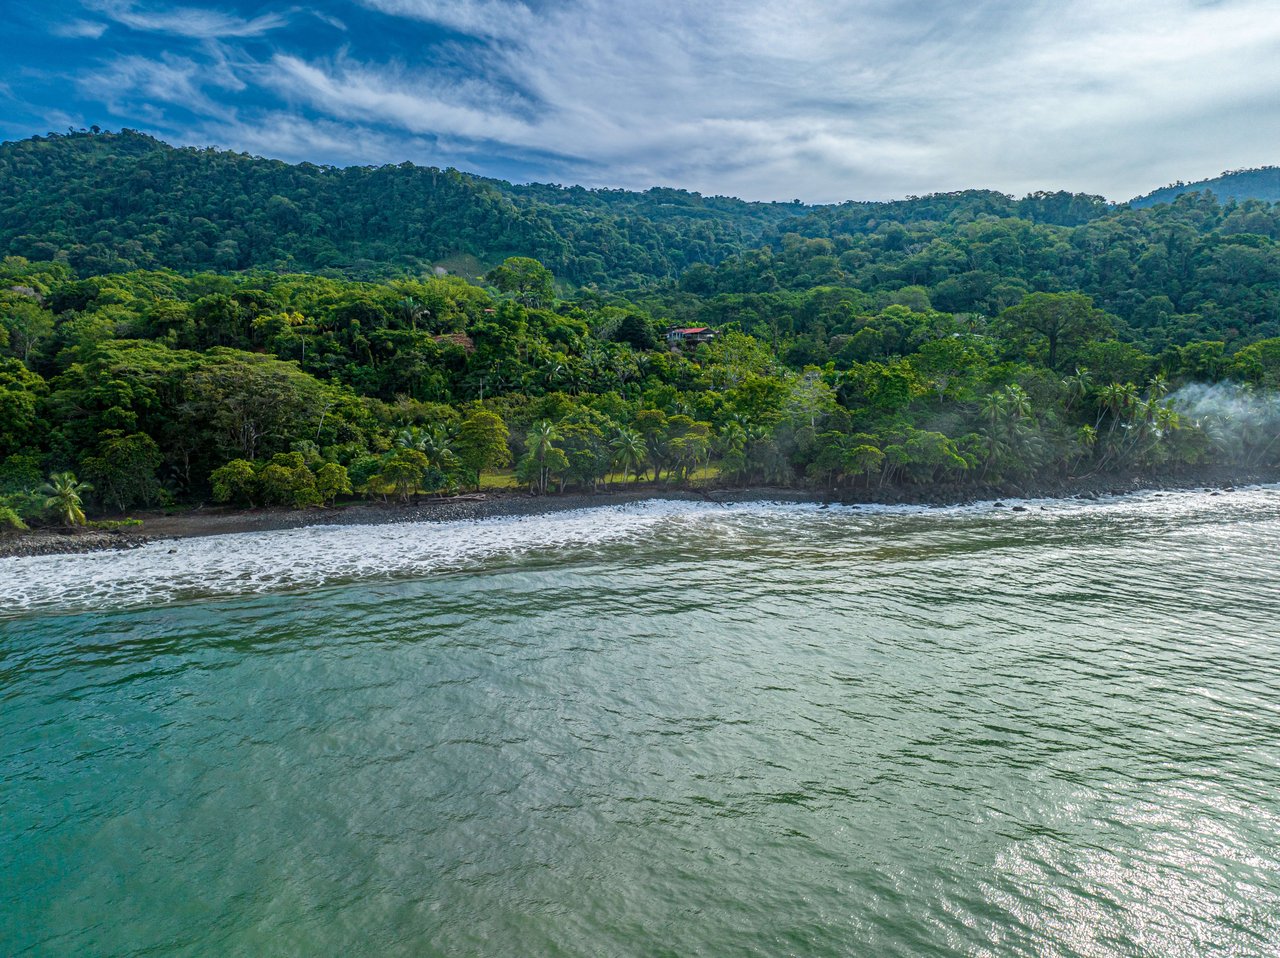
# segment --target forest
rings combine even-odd
[[[499,479],[538,494],[632,483],[809,486],[831,491],[1000,484],[1026,488],[1049,478],[1168,469],[1222,462],[1249,468],[1280,465],[1273,391],[1280,386],[1280,206],[1191,194],[1146,209],[1110,208],[1095,197],[1040,193],[1020,200],[979,192],[817,208],[697,197],[674,190],[635,194],[496,184],[449,171],[296,167],[214,151],[176,150],[135,134],[73,134],[0,147],[0,245],[9,252],[0,265],[0,526],[82,522],[141,508],[204,502],[308,507],[357,496],[393,501],[479,488]],[[666,330],[707,325],[716,338],[693,347],[668,343]],[[466,256],[475,268],[458,276],[439,263]]]

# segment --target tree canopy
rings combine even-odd
[[[475,486],[496,471],[538,493],[619,481],[819,483],[833,487],[1015,481],[1040,476],[1280,457],[1265,401],[1217,406],[1184,402],[1190,388],[1265,390],[1280,386],[1280,210],[1261,202],[1222,204],[1198,194],[1144,210],[1111,209],[1089,197],[1042,193],[1020,201],[983,191],[819,208],[741,203],[666,190],[638,194],[502,184],[417,167],[339,170],[281,164],[213,151],[175,150],[134,133],[33,139],[0,147],[0,243],[15,253],[0,261],[0,505],[5,521],[75,520],[69,489],[94,514],[182,500],[317,507],[349,494],[396,499]],[[668,345],[662,330],[711,326],[711,342]],[[430,258],[468,251],[471,279],[437,268]]]

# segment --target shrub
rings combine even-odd
[[[245,503],[252,507],[259,485],[253,464],[243,459],[235,459],[213,471],[210,477],[215,501]]]
[[[6,506],[0,506],[0,533],[12,531],[22,531],[28,528],[16,511],[10,507]]]
[[[324,463],[315,474],[315,484],[318,496],[323,503],[331,505],[339,495],[352,493],[352,486],[347,469],[338,463]]]
[[[308,468],[301,454],[294,452],[278,454],[258,472],[257,477],[264,500],[271,504],[284,505],[300,508],[321,504],[322,500],[318,491],[315,474]]]

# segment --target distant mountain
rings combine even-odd
[[[1192,192],[1212,192],[1222,203],[1232,199],[1239,201],[1251,199],[1269,202],[1280,202],[1280,167],[1268,166],[1255,169],[1225,172],[1218,177],[1190,183],[1178,183],[1159,189],[1129,202],[1133,208],[1143,208],[1173,201],[1177,196]]]
[[[537,184],[522,185],[412,164],[344,168],[280,162],[216,149],[178,148],[129,130],[46,136],[0,144],[0,252],[40,260],[63,257],[81,274],[116,273],[138,268],[169,267],[180,271],[261,269],[330,273],[363,278],[427,272],[436,267],[474,277],[512,254],[537,257],[562,280],[578,285],[636,287],[679,276],[694,262],[715,265],[748,249],[779,244],[786,233],[823,237],[867,235],[895,224],[963,222],[981,217],[1016,218],[1072,227],[1107,213],[1101,197],[1045,192],[1017,200],[996,192],[973,190],[886,202],[852,202],[829,206],[752,202],[667,188],[637,192]]]

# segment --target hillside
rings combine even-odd
[[[536,185],[518,186],[448,170],[411,165],[338,168],[280,162],[212,149],[176,148],[134,131],[53,135],[0,144],[0,252],[42,260],[62,253],[79,273],[106,273],[138,268],[234,271],[255,268],[328,272],[370,277],[423,272],[442,262],[453,271],[479,272],[514,254],[536,256],[564,280],[577,284],[634,285],[676,275],[692,262],[714,262],[758,243],[773,227],[808,210],[794,204],[752,203],[673,190],[634,193]]]
[[[1222,202],[1256,200],[1272,203],[1280,202],[1280,167],[1270,166],[1256,169],[1225,172],[1218,177],[1189,183],[1177,183],[1154,191],[1131,201],[1129,205],[1135,208],[1144,208],[1163,203],[1169,203],[1181,195],[1193,192],[1210,192]]]
[[[1076,225],[1106,213],[1101,198],[1059,193],[1015,199],[989,191],[969,191],[883,203],[852,202],[828,207],[751,202],[666,188],[636,192],[538,184],[520,185],[406,163],[392,166],[339,168],[281,162],[212,149],[176,148],[136,132],[54,135],[0,144],[0,252],[41,260],[62,256],[82,275],[164,267],[185,271],[298,270],[370,278],[428,272],[436,264],[472,277],[512,255],[536,256],[565,283],[613,288],[637,287],[678,276],[694,263],[715,264],[753,247],[778,243],[786,232],[827,236],[872,232],[885,223],[935,223],[982,216],[1019,217],[1060,225]]]
[[[303,272],[362,280],[429,275],[439,267],[473,280],[509,256],[535,257],[551,270],[565,292],[580,286],[631,292],[652,314],[711,326],[735,322],[770,339],[795,336],[794,355],[822,363],[832,354],[829,340],[849,323],[806,304],[813,290],[843,290],[835,299],[994,316],[1033,292],[1079,291],[1125,322],[1130,336],[1161,345],[1211,337],[1237,346],[1280,333],[1280,303],[1274,282],[1280,274],[1280,207],[1253,201],[1226,207],[1198,193],[1147,209],[1108,205],[1101,197],[1056,191],[1016,199],[994,191],[971,190],[884,202],[849,202],[827,206],[751,202],[663,188],[637,192],[507,182],[412,165],[338,168],[278,162],[214,149],[175,148],[140,133],[122,132],[41,137],[0,145],[0,253],[65,262],[80,276],[162,268],[183,272]]]
[[[663,189],[639,193],[511,184],[415,166],[343,169],[281,163],[213,150],[178,149],[127,133],[41,138],[0,146],[0,252],[0,300],[0,528],[71,520],[82,492],[99,514],[161,503],[216,501],[305,507],[357,492],[383,500],[481,486],[482,472],[542,494],[646,477],[672,485],[710,474],[730,483],[902,490],[996,482],[1055,483],[1065,476],[1234,463],[1280,465],[1268,401],[1234,391],[1280,384],[1280,204],[1221,204],[1199,193],[1148,209],[1112,208],[1098,198],[1057,192],[1015,199],[985,190],[825,207],[752,203]],[[712,326],[710,343],[675,345],[663,337],[670,326]],[[1174,396],[1234,396],[1218,419]],[[465,276],[435,275],[441,259]]]

